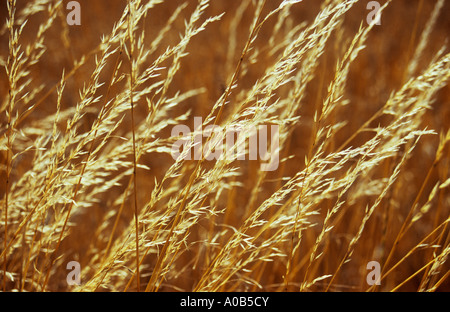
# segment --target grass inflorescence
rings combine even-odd
[[[8,0],[1,3],[0,54],[0,212],[0,288],[9,291],[448,291],[450,240],[450,152],[450,67],[448,1],[380,1],[380,24],[367,22],[367,0],[288,1],[243,0],[239,1],[196,0],[178,1],[148,0],[81,1],[81,26],[67,23],[67,1],[41,0],[26,1]],[[263,126],[276,126],[277,133],[268,133],[265,148],[280,157],[264,159],[250,147],[265,138],[255,131],[238,131],[230,146],[228,133],[221,131],[206,134],[205,129],[259,129]],[[68,262],[80,263],[80,285],[68,284]],[[370,283],[371,263],[379,263],[380,283]],[[171,131],[181,124],[192,130],[186,138]],[[183,139],[183,149],[174,158],[173,145]],[[213,158],[218,149],[225,152]]]

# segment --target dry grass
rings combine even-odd
[[[281,5],[281,1],[248,0],[236,1],[205,0],[175,1],[150,0],[81,1],[82,26],[70,26],[66,23],[67,1],[40,0],[26,1],[7,0],[0,4],[2,22],[0,54],[0,105],[1,286],[4,291],[404,291],[449,291],[450,152],[450,99],[449,1],[389,1],[382,14],[381,25],[368,26],[366,1],[307,0]],[[225,158],[209,161],[206,153],[198,160],[172,159],[171,147],[180,138],[171,136],[172,127],[183,123],[192,128],[195,116],[202,116],[203,126],[240,127],[279,125],[279,165],[276,171],[262,171],[260,160]],[[77,260],[81,265],[81,286],[68,286],[66,263]],[[367,285],[367,262],[379,261],[382,273],[381,286]],[[206,147],[213,139],[203,138]]]

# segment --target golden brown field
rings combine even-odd
[[[68,25],[67,0],[1,0],[0,5],[0,253],[0,288],[4,291],[424,291],[449,291],[450,217],[450,0],[381,0],[380,25],[367,23],[368,0],[285,0],[79,0],[82,25]],[[183,152],[198,151],[189,159],[173,157],[173,148],[182,138],[174,129],[181,125],[203,131],[187,138]],[[251,143],[259,126],[278,130],[258,139],[259,149],[266,141],[271,158],[254,157]],[[205,133],[207,129],[244,129],[229,146],[224,131]],[[80,263],[80,285],[69,285],[73,277],[73,261]],[[380,285],[374,284],[376,268],[379,262]]]

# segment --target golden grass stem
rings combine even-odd
[[[134,190],[133,194],[134,200],[134,209],[135,229],[136,251],[136,257],[137,291],[140,292],[140,287],[139,248],[139,228],[137,194],[137,172],[136,149],[135,127],[134,108],[134,102],[133,98],[134,94],[134,39],[133,33],[134,21],[134,14],[135,8],[133,3],[133,9],[131,5],[131,0],[128,0],[129,15],[128,24],[128,28],[131,51],[130,52],[130,99],[132,131],[133,157],[133,182]]]
[[[13,73],[16,61],[13,56],[16,46],[14,32],[14,24],[15,0],[8,0],[8,17],[10,25],[9,39],[10,57],[9,55],[8,70],[9,73],[8,78],[8,93],[9,91],[7,114],[7,137],[6,160],[6,177],[5,190],[4,219],[5,217],[4,226],[4,246],[3,269],[3,291],[6,291],[7,269],[7,252],[6,254],[8,237],[8,217],[9,199],[10,177],[12,157],[13,153],[12,140],[12,134],[13,130],[12,117],[13,108],[16,94],[16,83]]]

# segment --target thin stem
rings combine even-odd
[[[434,259],[430,261],[420,269],[406,279],[390,291],[393,292],[395,292],[396,291],[405,284],[412,279],[421,272],[427,268],[436,261]]]
[[[386,272],[387,273],[381,274],[381,280],[379,281],[382,281],[391,273],[402,263],[423,244],[438,231],[441,227],[446,226],[449,221],[450,223],[450,218],[449,218],[446,220],[437,227],[429,234],[424,238],[413,248],[401,259]],[[375,284],[368,289],[368,291],[373,291],[375,287]]]
[[[383,266],[383,268],[382,272],[384,272],[394,253],[395,248],[396,248],[404,234],[406,233],[408,221],[409,221],[413,213],[414,209],[420,198],[431,175],[433,169],[437,164],[437,160],[436,158],[429,170],[425,179],[422,184],[420,189],[412,205],[411,206],[410,210],[404,221],[400,230],[395,240],[386,260]]]
[[[4,213],[5,215],[4,228],[4,250],[5,250],[3,258],[3,291],[6,291],[7,253],[6,253],[8,237],[8,219],[10,176],[12,157],[9,155],[13,153],[12,148],[12,136],[13,128],[11,116],[15,98],[15,92],[16,78],[12,76],[14,73],[14,69],[16,61],[15,58],[15,52],[16,46],[14,38],[14,21],[15,1],[9,0],[8,5],[8,11],[10,27],[9,40],[10,56],[8,64],[9,69],[8,72],[9,94],[7,117],[7,132],[6,169],[5,199]]]
[[[11,148],[11,94],[9,102],[8,122],[7,149],[6,169],[5,202],[5,206],[4,210],[5,218],[4,224],[5,224],[4,247],[5,252],[7,248],[8,234],[8,216],[9,194],[10,172],[11,161],[10,156],[10,152],[12,152]],[[7,256],[7,252],[4,253],[3,266],[4,275],[3,282],[3,291],[6,291],[6,282]]]
[[[140,284],[139,243],[139,225],[138,214],[137,191],[137,171],[136,148],[135,128],[134,107],[133,95],[134,91],[134,58],[133,60],[134,50],[133,26],[132,20],[134,12],[131,8],[131,1],[129,0],[128,3],[129,13],[128,26],[130,45],[130,99],[131,115],[132,129],[133,151],[133,165],[134,205],[135,232],[136,248],[136,257],[137,291],[140,292]]]

